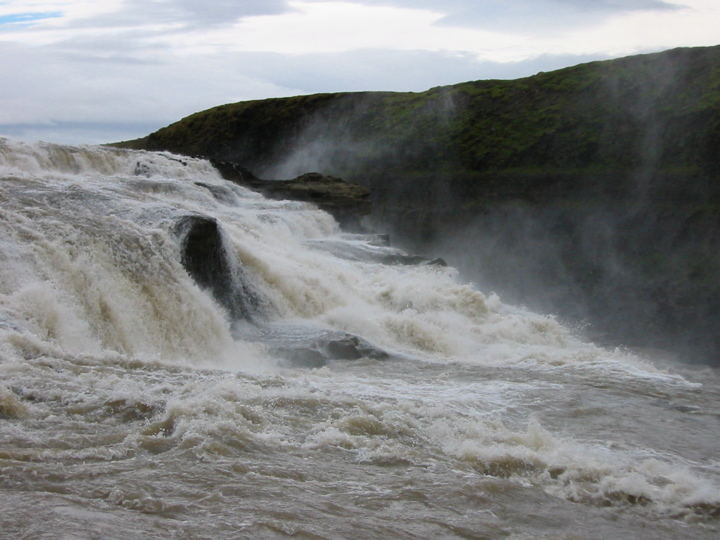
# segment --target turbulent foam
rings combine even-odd
[[[67,147],[0,140],[0,407],[3,447],[0,451],[0,485],[48,490],[68,497],[200,525],[179,535],[212,536],[220,522],[238,531],[237,515],[267,515],[319,536],[334,536],[292,520],[326,520],[335,528],[350,507],[362,522],[379,519],[369,536],[473,535],[463,521],[470,519],[490,536],[509,536],[517,530],[501,530],[496,518],[478,517],[478,501],[500,515],[520,502],[523,520],[551,496],[574,517],[577,507],[632,509],[632,517],[716,519],[720,502],[716,494],[717,464],[705,464],[696,456],[712,445],[702,437],[716,417],[717,394],[620,350],[607,350],[584,342],[552,317],[512,306],[461,281],[453,268],[379,264],[384,248],[371,238],[343,236],[332,217],[303,202],[270,201],[222,179],[206,161],[179,156],[94,147]],[[242,280],[238,287],[202,289],[183,264],[182,220],[195,217],[216,224],[230,279]],[[306,370],[285,367],[268,352],[329,336],[346,338],[361,337],[368,350],[389,353]],[[238,321],[217,296],[217,290],[253,295],[250,320]],[[396,516],[429,513],[429,518],[398,533]],[[682,435],[663,437],[652,423],[660,416]],[[329,243],[342,252],[343,242],[352,242],[352,258],[326,249]],[[248,525],[248,536],[260,536],[268,530]],[[308,499],[323,508],[306,517]],[[297,492],[297,517],[287,510]],[[448,528],[436,528],[439,514]],[[338,538],[354,532],[334,529]]]
[[[30,143],[0,138],[0,174],[4,176],[41,177],[62,177],[66,178],[108,176],[135,176],[190,179],[198,177],[209,177],[219,180],[219,175],[207,161],[173,155],[169,153],[156,153],[141,151],[130,151],[109,147],[87,146],[66,146],[47,143]]]
[[[0,417],[9,418],[22,418],[28,415],[28,409],[9,389],[0,386]]]
[[[614,505],[652,505],[664,513],[677,514],[713,513],[720,509],[720,498],[712,483],[701,478],[687,467],[635,454],[629,450],[624,451],[612,450],[603,445],[584,444],[555,436],[545,429],[535,420],[531,419],[525,431],[513,431],[498,423],[473,421],[452,425],[435,425],[433,434],[441,442],[445,451],[472,465],[475,470],[485,475],[530,480],[542,486],[549,493],[567,498],[572,501],[590,503],[601,506]]]
[[[348,261],[307,243],[308,239],[330,238],[336,244],[362,242],[341,237],[334,219],[306,204],[267,200],[223,180],[206,161],[181,156],[98,147],[66,147],[40,143],[32,144],[0,140],[0,170],[6,175],[1,196],[6,201],[0,214],[6,263],[0,284],[8,321],[40,338],[74,352],[107,350],[137,356],[216,358],[234,347],[226,317],[213,300],[194,286],[180,263],[178,239],[173,236],[173,225],[184,215],[202,215],[217,221],[237,266],[243,268],[248,287],[256,291],[265,315],[272,319],[303,320],[361,336],[384,350],[434,361],[456,361],[476,363],[537,363],[551,366],[602,363],[605,352],[585,346],[553,319],[507,306],[497,299],[458,281],[455,270],[430,266],[387,266],[376,262]],[[396,249],[372,245],[373,252]]]

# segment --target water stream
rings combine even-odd
[[[68,147],[0,140],[0,536],[10,538],[576,538],[716,538],[720,532],[720,449],[716,441],[720,415],[720,378],[716,369],[684,366],[589,344],[551,317],[506,304],[495,295],[463,282],[454,269],[432,264],[396,264],[404,254],[373,236],[344,234],[330,216],[305,203],[270,200],[224,180],[206,161],[173,155],[96,147]]]

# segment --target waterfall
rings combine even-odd
[[[610,537],[714,537],[718,531],[720,473],[715,437],[720,389],[718,374],[665,366],[623,350],[608,350],[586,342],[553,317],[508,304],[462,280],[455,269],[426,261],[390,245],[383,234],[347,234],[330,215],[308,203],[270,200],[224,179],[207,161],[183,156],[99,147],[71,147],[0,139],[0,501],[0,530],[36,537],[87,537],[87,531],[100,531],[104,537],[356,537],[481,536],[494,537],[563,536],[571,526],[582,535],[604,530]]]

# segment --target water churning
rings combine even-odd
[[[713,538],[720,532],[720,462],[715,435],[720,414],[720,383],[716,370],[661,366],[658,360],[590,345],[551,317],[506,304],[495,295],[462,282],[453,268],[409,263],[408,255],[370,235],[345,234],[329,215],[306,203],[269,200],[222,179],[207,161],[162,153],[21,143],[0,138],[0,509],[0,529],[10,537],[128,538],[427,537],[466,538],[596,537]]]

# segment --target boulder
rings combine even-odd
[[[198,215],[189,215],[181,217],[175,224],[174,231],[181,243],[181,261],[188,273],[201,288],[209,291],[213,296],[227,311],[233,320],[242,319],[249,320],[258,309],[258,297],[252,290],[246,279],[243,270],[236,265],[228,255],[220,227],[214,218]]]
[[[316,337],[307,341],[302,340],[290,346],[286,345],[270,347],[271,352],[283,359],[291,366],[300,367],[321,367],[332,361],[343,360],[354,360],[365,358],[376,360],[384,360],[391,358],[389,354],[356,335],[346,333],[336,332]]]

